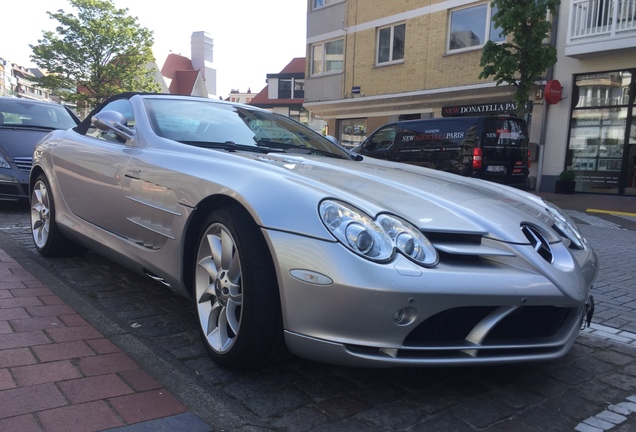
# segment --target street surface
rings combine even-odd
[[[634,218],[604,217],[574,210],[570,211],[600,258],[601,268],[593,293],[596,300],[596,311],[592,328],[585,331],[566,358],[553,362],[492,367],[408,369],[356,369],[328,365],[292,358],[275,367],[248,373],[236,373],[219,367],[209,359],[197,333],[194,309],[188,300],[174,295],[164,288],[90,252],[78,257],[59,259],[44,259],[37,254],[31,238],[27,205],[0,203],[0,246],[88,321],[123,350],[214,430],[249,431],[471,431],[565,431],[596,432],[606,430],[624,432],[636,430],[636,276],[634,253],[636,241],[636,222]]]

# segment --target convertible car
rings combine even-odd
[[[44,256],[65,255],[89,248],[146,276],[193,300],[203,341],[211,356],[221,365],[242,370],[274,363],[290,352],[306,359],[344,365],[377,367],[492,364],[550,360],[567,354],[581,329],[592,318],[593,304],[589,293],[597,271],[597,257],[568,215],[535,195],[500,185],[425,168],[362,157],[354,154],[291,119],[252,107],[203,98],[155,94],[123,94],[105,102],[74,129],[53,132],[36,147],[30,178],[32,234],[37,249]]]

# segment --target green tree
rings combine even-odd
[[[116,9],[111,0],[69,0],[70,5],[76,9],[76,13],[66,13],[61,9],[55,13],[47,12],[50,18],[60,22],[55,31],[43,31],[43,38],[39,40],[37,45],[30,45],[32,52],[31,58],[37,66],[47,71],[47,75],[37,80],[40,86],[51,89],[68,101],[72,101],[90,108],[95,106],[109,97],[124,91],[159,91],[160,87],[154,78],[154,72],[146,66],[155,60],[151,49],[154,41],[152,31],[140,26],[136,17],[128,17],[128,9]]]
[[[519,113],[524,113],[526,104],[537,82],[547,69],[556,63],[556,48],[544,42],[550,35],[552,24],[546,20],[548,11],[555,17],[561,0],[492,0],[491,7],[496,11],[492,17],[497,31],[506,36],[506,42],[500,43],[489,41],[484,45],[480,65],[483,69],[478,78],[486,78],[493,76],[498,85],[505,82],[516,87],[515,99]]]

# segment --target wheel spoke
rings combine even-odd
[[[212,281],[216,280],[218,273],[218,268],[211,257],[209,256],[202,259],[198,262],[198,266],[204,270]]]
[[[207,237],[207,241],[209,245],[212,258],[217,269],[223,268],[222,261],[222,242],[220,238],[216,235],[209,234]]]
[[[223,229],[221,233],[222,253],[222,269],[230,269],[232,261],[234,254],[234,244],[229,234]]]
[[[229,327],[232,331],[234,335],[238,334],[239,328],[239,322],[238,318],[240,315],[240,310],[241,304],[233,301],[229,301],[225,309],[225,316]]]

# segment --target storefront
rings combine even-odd
[[[624,195],[636,195],[636,174],[635,170],[636,156],[636,109],[634,102],[636,91],[636,68],[609,72],[580,74],[574,76],[571,113],[566,160],[566,166],[570,167],[576,172],[576,192],[582,192]]]

